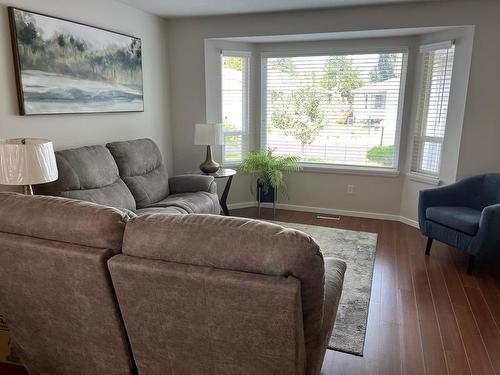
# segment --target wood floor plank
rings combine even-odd
[[[448,366],[448,370],[450,374],[470,374],[471,370],[455,315],[449,294],[447,290],[446,285],[439,261],[433,257],[429,257],[427,264],[428,275],[441,334],[446,361]]]
[[[465,291],[481,335],[488,354],[493,366],[495,373],[500,374],[500,333],[491,313],[479,289],[475,288],[465,287]]]
[[[472,311],[462,283],[461,273],[465,273],[465,269],[461,267],[456,267],[453,261],[452,253],[458,251],[442,244],[433,250],[432,257],[439,260],[443,273],[446,286],[451,299],[455,316],[471,368],[473,374],[493,374],[493,368],[474,316]]]

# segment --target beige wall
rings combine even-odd
[[[495,42],[500,32],[498,17],[500,10],[500,3],[492,1],[443,2],[348,8],[325,11],[310,11],[268,14],[180,19],[168,21],[170,66],[172,98],[172,118],[174,126],[174,152],[176,173],[196,168],[203,156],[203,148],[193,145],[193,124],[205,120],[206,116],[204,54],[204,40],[208,38],[222,38],[248,36],[312,33],[421,27],[475,25],[476,29],[467,103],[465,109],[462,142],[455,146],[459,152],[459,162],[455,171],[458,177],[489,171],[500,171],[500,127],[497,120],[498,92],[500,85],[500,77],[496,72],[500,55],[500,46]],[[405,171],[403,167],[399,177],[360,176],[341,174],[301,173],[290,176],[290,204],[397,215],[401,213],[403,186],[406,180]],[[237,177],[230,198],[230,202],[243,202],[253,200],[249,192],[250,179]],[[414,220],[418,188],[430,186],[422,184],[403,196],[406,215]],[[407,144],[411,118],[404,121],[403,143]],[[346,193],[347,184],[356,184],[356,194],[351,196]]]
[[[158,143],[165,157],[168,161],[169,171],[173,170],[173,160],[171,147],[172,141],[170,125],[167,56],[167,48],[165,20],[113,1],[87,0],[83,1],[73,0],[0,0],[0,138],[25,137],[41,137],[51,139],[56,149],[61,149],[92,144],[104,144],[109,141],[130,139],[142,137],[150,137]],[[141,113],[68,115],[19,116],[8,17],[7,6],[13,6],[84,23],[142,38],[145,111]]]

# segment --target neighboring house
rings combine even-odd
[[[399,82],[400,78],[395,77],[385,81],[370,83],[351,91],[354,95],[353,112],[353,122],[358,125],[363,124],[373,126],[380,126],[384,128],[384,135],[382,143],[385,145],[394,143],[394,132],[396,128],[398,110],[397,112],[399,93]]]

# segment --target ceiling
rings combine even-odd
[[[311,9],[315,9],[339,7],[366,5],[434,1],[441,1],[439,0],[117,0],[133,7],[167,18],[178,17],[208,16],[213,15],[236,14],[268,12]]]

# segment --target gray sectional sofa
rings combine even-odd
[[[89,146],[55,152],[59,173],[59,179],[52,183],[34,186],[35,194],[59,196],[87,201],[131,211],[139,215],[147,213],[195,213],[220,214],[220,209],[216,184],[213,177],[200,175],[185,175],[169,177],[160,152],[156,144],[151,139],[140,139],[128,141],[113,142],[103,146]]]
[[[0,193],[0,312],[6,316],[14,345],[30,374],[73,375],[104,374],[112,375],[217,374],[273,375],[277,374],[318,375],[333,327],[343,284],[345,263],[331,258],[324,259],[317,244],[304,233],[262,221],[213,215],[142,215],[131,218],[121,210],[78,200],[45,196],[26,196],[14,193]],[[118,179],[110,189],[120,191],[125,188]],[[208,235],[205,228],[218,228]]]

